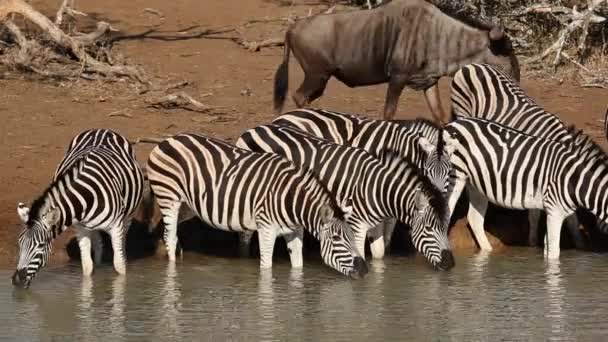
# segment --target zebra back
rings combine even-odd
[[[471,64],[463,67],[455,74],[451,84],[452,89],[451,98],[453,119],[468,117],[490,120],[534,136],[556,141],[567,142],[571,139],[569,135],[567,126],[555,115],[546,111],[525,93],[518,83],[510,76],[499,68],[486,64]]]
[[[289,111],[276,118],[272,123],[278,125],[296,128],[322,139],[338,144],[361,148],[375,156],[381,158],[387,152],[394,152],[418,168],[431,179],[437,188],[447,191],[450,168],[447,155],[443,149],[443,142],[441,138],[441,127],[427,120],[415,120],[411,122],[376,120],[364,118],[351,114],[319,109],[300,109]]]

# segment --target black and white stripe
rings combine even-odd
[[[452,87],[451,97],[452,105],[452,114],[454,119],[471,117],[489,120],[539,138],[566,143],[573,141],[567,126],[555,115],[545,110],[526,94],[517,81],[501,69],[487,64],[470,64],[460,69],[455,75],[451,83]],[[537,244],[538,228],[540,210],[529,210],[529,223],[530,229],[529,242],[532,246]],[[578,249],[584,247],[583,239],[578,228],[578,221],[574,214],[565,222]]]
[[[601,229],[605,231],[608,217],[608,157],[592,140],[583,134],[570,134],[573,138],[573,143],[566,144],[534,137],[487,120],[470,118],[456,120],[445,127],[446,149],[453,151],[451,158],[455,175],[454,188],[450,196],[449,204],[451,213],[465,185],[468,189],[470,201],[468,216],[469,223],[476,237],[483,235],[484,216],[489,201],[505,208],[522,209],[544,209],[547,213],[547,234],[545,238],[545,248],[549,258],[558,258],[560,235],[563,220],[570,215],[579,207],[587,209],[598,217]]]
[[[19,238],[20,253],[17,269],[13,277],[13,283],[27,287],[40,268],[46,264],[50,253],[52,240],[69,226],[75,227],[81,253],[83,273],[89,276],[93,270],[93,262],[91,258],[91,244],[93,243],[96,263],[101,261],[101,238],[95,230],[105,231],[110,235],[114,252],[114,267],[118,273],[124,274],[126,270],[124,247],[125,237],[134,212],[142,198],[144,176],[136,160],[132,149],[127,139],[115,132],[105,129],[93,129],[82,132],[72,139],[65,156],[55,172],[53,182],[29,208],[20,203],[18,212],[25,226]]]
[[[277,125],[294,127],[322,139],[338,144],[361,148],[375,156],[381,158],[387,152],[395,153],[420,169],[438,189],[447,192],[450,167],[449,158],[444,152],[440,126],[428,120],[419,119],[415,120],[396,120],[390,121],[369,119],[350,114],[320,109],[297,109],[285,113],[276,118],[272,123]]]
[[[277,153],[313,171],[324,185],[337,197],[338,201],[352,200],[354,213],[347,219],[353,229],[358,250],[363,255],[365,238],[368,231],[372,229],[372,254],[376,257],[381,257],[384,251],[384,246],[382,232],[374,232],[373,228],[387,218],[395,218],[409,225],[414,246],[438,269],[450,269],[454,263],[447,236],[448,225],[447,204],[442,193],[431,184],[416,168],[397,156],[388,156],[382,161],[362,149],[335,144],[315,137],[295,128],[270,124],[251,129],[242,134],[238,141],[237,146],[255,151]],[[373,252],[378,248],[382,253]]]
[[[165,140],[153,149],[150,155],[147,168],[150,185],[159,205],[165,227],[165,242],[170,260],[174,262],[177,242],[177,221],[180,207],[184,204],[194,211],[204,222],[219,229],[231,231],[258,231],[260,246],[261,268],[272,267],[272,255],[276,237],[285,235],[290,253],[292,267],[302,267],[302,228],[309,230],[314,237],[320,240],[322,258],[326,264],[344,274],[357,279],[367,273],[367,266],[354,247],[352,229],[343,221],[346,215],[335,200],[312,173],[305,170],[279,155],[258,153],[240,149],[221,141],[197,134],[181,134]]]

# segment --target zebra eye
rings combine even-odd
[[[334,242],[338,242],[341,241],[341,237],[338,235],[334,235],[333,234],[332,239]]]

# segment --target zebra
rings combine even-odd
[[[449,175],[451,168],[449,157],[444,152],[441,131],[441,126],[432,121],[424,119],[408,120],[397,120],[389,121],[368,119],[351,114],[313,108],[292,110],[284,113],[271,122],[278,125],[294,127],[320,138],[338,144],[361,148],[379,158],[383,158],[386,151],[395,153],[420,169],[438,189],[442,189],[447,195],[449,184]],[[396,220],[388,219],[383,223],[384,241],[385,248],[389,247]],[[249,240],[250,236],[241,235],[244,239]]]
[[[455,177],[454,186],[449,199],[449,209],[451,214],[464,187],[468,187],[470,200],[468,216],[468,221],[475,236],[479,241],[484,232],[484,216],[489,201],[503,207],[515,209],[544,209],[547,213],[547,233],[545,237],[545,252],[548,258],[559,258],[559,246],[561,229],[563,220],[574,212],[577,207],[585,208],[598,217],[600,230],[604,231],[608,230],[608,156],[588,137],[580,132],[571,134],[573,141],[569,144],[538,138],[487,120],[472,118],[462,118],[447,125],[444,132],[447,149],[452,151],[451,156]]]
[[[20,202],[16,211],[25,226],[19,236],[19,253],[17,269],[12,278],[13,285],[27,288],[40,269],[47,263],[51,250],[51,242],[71,225],[75,229],[80,249],[83,275],[88,276],[93,272],[93,261],[91,257],[91,244],[96,264],[101,261],[102,251],[101,237],[98,231],[106,231],[110,236],[114,253],[113,262],[115,270],[120,274],[126,274],[125,249],[125,237],[135,211],[141,202],[144,184],[144,177],[128,140],[119,134],[109,129],[92,129],[81,132],[72,139],[64,157],[57,168],[51,184],[29,207]]]
[[[537,137],[569,144],[572,140],[568,127],[555,115],[545,110],[526,94],[515,79],[501,69],[487,64],[470,64],[457,71],[451,83],[452,90],[451,95],[453,119],[472,117],[490,120]],[[529,245],[535,246],[537,241],[540,210],[529,210]],[[578,221],[576,215],[572,215],[565,223],[578,249],[584,248],[583,238],[578,228]],[[482,241],[478,241],[482,249],[492,250],[486,237],[482,236]]]
[[[382,233],[372,229],[388,217],[399,219],[411,227],[411,235],[414,245],[436,269],[447,270],[454,266],[454,261],[447,236],[448,224],[447,203],[443,193],[434,186],[414,167],[395,154],[389,155],[382,161],[362,149],[338,145],[315,137],[295,128],[270,124],[250,129],[242,134],[235,145],[239,147],[259,152],[277,153],[313,171],[324,185],[341,201],[351,198],[353,205],[353,214],[347,219],[353,228],[357,248],[360,254],[364,255],[364,245],[366,236],[369,231],[373,242],[371,246],[373,258],[383,257]]]
[[[204,222],[216,228],[228,231],[257,231],[260,238],[260,269],[271,269],[274,244],[277,236],[284,236],[288,245],[292,267],[300,269],[303,265],[301,250],[302,240],[302,228],[307,229],[321,243],[321,256],[326,264],[342,273],[355,279],[363,277],[367,272],[367,265],[352,244],[353,232],[344,219],[351,213],[348,200],[338,204],[313,174],[278,155],[253,152],[241,149],[222,141],[198,134],[179,134],[163,141],[152,150],[147,163],[147,171],[152,193],[159,205],[165,229],[164,238],[169,261],[174,263],[177,241],[177,225],[180,208],[184,203]]]

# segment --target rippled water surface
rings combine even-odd
[[[102,265],[90,280],[82,278],[78,264],[44,269],[29,290],[16,290],[10,283],[10,271],[0,271],[0,340],[114,341],[175,340],[191,341],[260,340],[360,341],[481,340],[604,340],[608,334],[608,255],[564,251],[560,262],[550,263],[543,260],[541,252],[529,249],[516,249],[508,254],[457,256],[457,267],[446,273],[435,272],[419,257],[391,257],[371,264],[371,272],[364,280],[352,281],[315,262],[309,262],[302,271],[291,270],[287,261],[277,262],[271,272],[260,272],[257,260],[188,255],[173,267],[162,259],[147,259],[130,262],[127,277],[116,276],[110,265]]]

